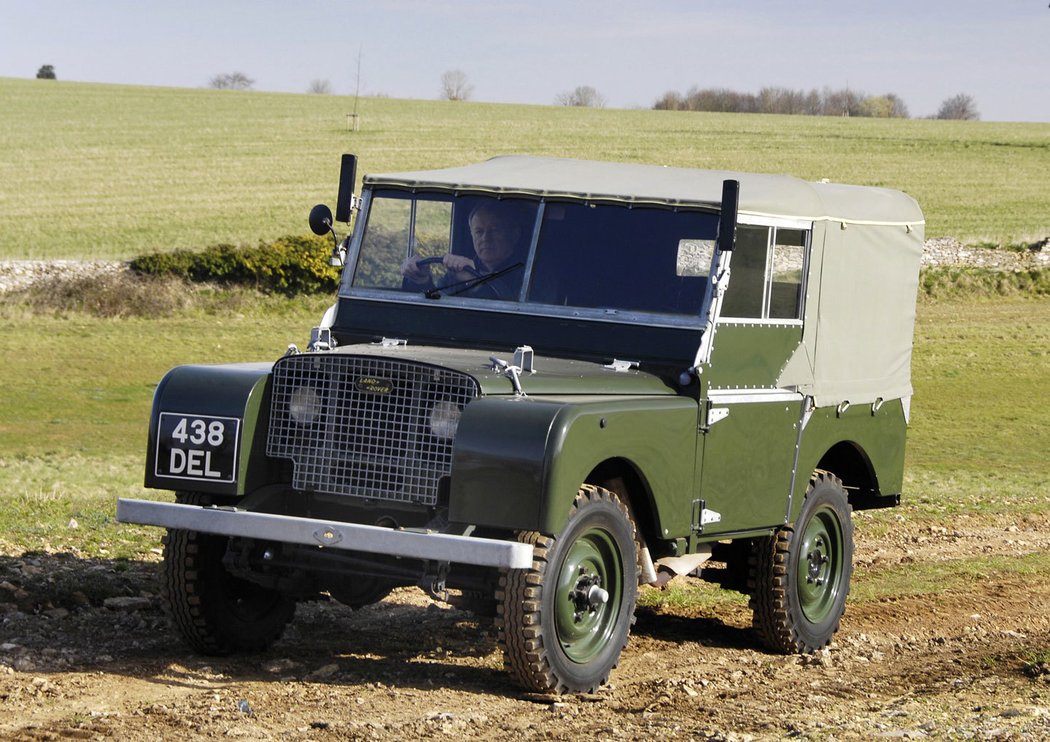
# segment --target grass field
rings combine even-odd
[[[451,166],[510,152],[790,174],[800,177],[899,188],[916,197],[926,213],[929,237],[952,236],[967,242],[1017,243],[1050,236],[1050,124],[1033,124],[825,118],[631,110],[604,110],[369,98],[360,100],[361,131],[348,132],[345,119],[355,102],[348,97],[119,86],[0,78],[0,259],[125,258],[152,251],[228,242],[243,244],[306,231],[306,215],[315,201],[334,202],[340,152],[359,153],[363,172]]]

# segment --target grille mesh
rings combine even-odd
[[[440,411],[460,410],[479,393],[477,382],[466,374],[437,367],[377,357],[314,353],[284,358],[274,368],[270,424],[267,440],[267,455],[290,459],[294,462],[293,488],[323,493],[431,504],[436,502],[438,480],[451,472],[452,438],[432,434],[430,415],[436,404]],[[291,414],[296,409],[298,421]]]

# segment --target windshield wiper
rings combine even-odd
[[[516,269],[524,266],[523,262],[518,262],[490,274],[481,275],[442,286],[430,288],[423,292],[425,297],[431,299],[437,299],[444,295],[456,296],[494,280]],[[450,291],[457,288],[458,290]]]

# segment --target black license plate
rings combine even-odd
[[[155,475],[164,477],[221,483],[232,483],[236,480],[240,419],[234,418],[161,412],[159,420],[155,469]]]

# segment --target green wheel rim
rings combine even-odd
[[[592,528],[580,535],[569,548],[558,575],[555,599],[555,626],[560,647],[566,656],[574,662],[582,664],[592,661],[606,646],[618,619],[623,592],[623,570],[619,550],[612,535],[602,529]],[[603,602],[593,597],[595,587],[608,593],[608,600]]]
[[[826,507],[816,511],[805,525],[799,552],[796,581],[801,609],[807,620],[813,623],[820,623],[827,619],[838,603],[841,590],[841,578],[844,567],[843,558],[844,543],[841,524],[833,509]]]

